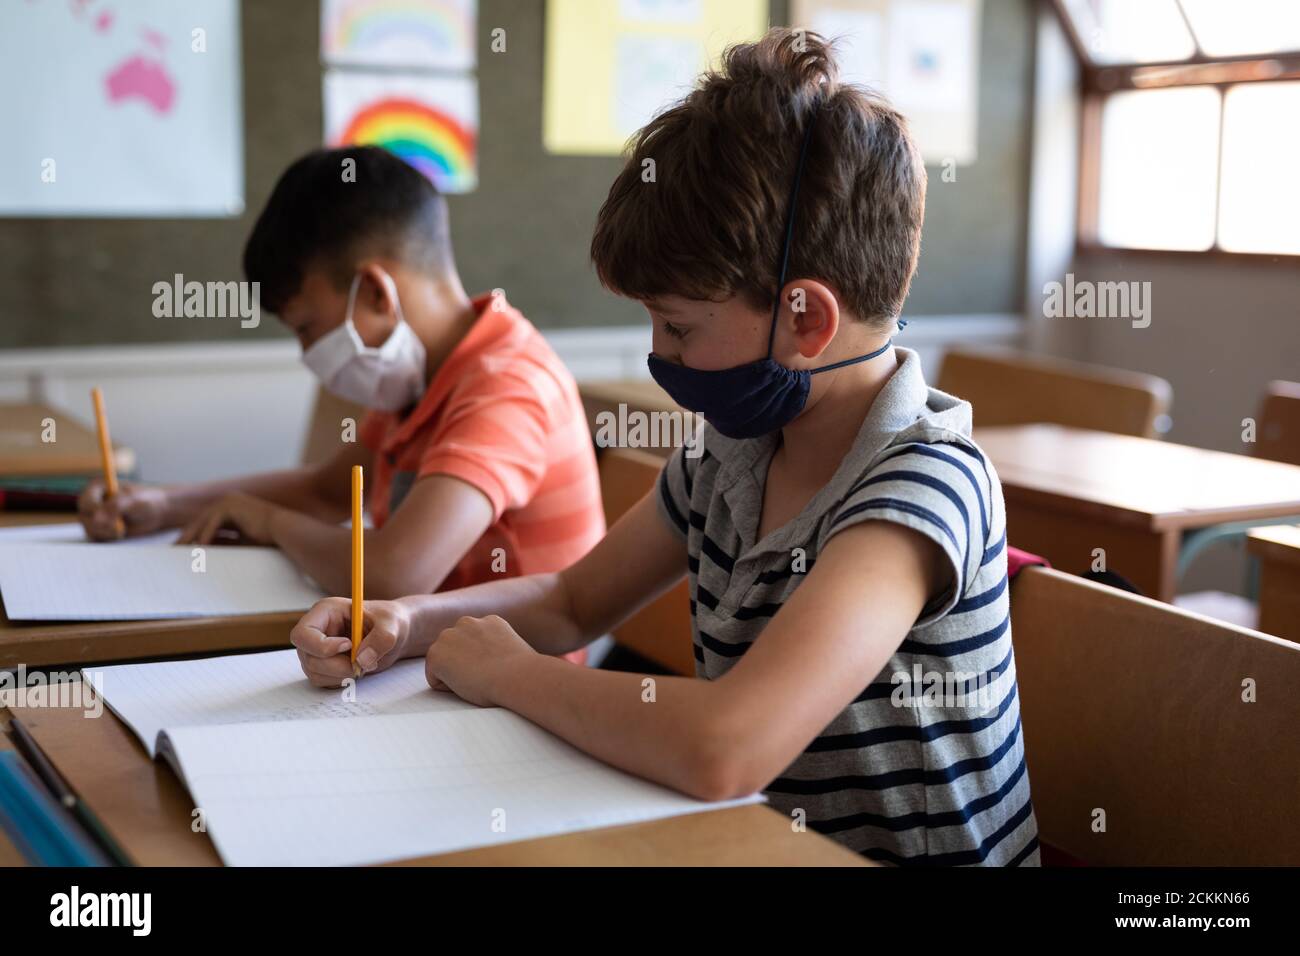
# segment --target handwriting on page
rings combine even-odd
[[[474,708],[452,694],[430,690],[421,659],[402,661],[381,673],[365,676],[346,689],[322,689],[309,685],[295,651],[289,650],[191,660],[110,666],[85,672],[96,674],[108,706],[134,731],[153,756],[159,731],[183,726],[274,722]]]

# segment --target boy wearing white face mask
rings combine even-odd
[[[454,266],[445,201],[424,177],[393,155],[375,147],[315,151],[294,163],[279,180],[244,249],[245,272],[261,285],[261,303],[284,322],[302,343],[304,361],[328,391],[371,409],[356,437],[319,465],[194,485],[150,486],[128,484],[110,501],[97,481],[82,495],[81,518],[91,539],[112,539],[119,516],[129,536],[180,525],[184,543],[208,544],[233,531],[244,542],[277,546],[329,592],[347,591],[350,565],[349,532],[339,524],[349,514],[350,470],[356,463],[366,467],[368,508],[377,527],[367,535],[367,592],[390,597],[561,568],[585,554],[605,531],[594,454],[576,383],[536,329],[500,295],[467,296]],[[242,423],[232,420],[230,440],[236,444]],[[355,164],[355,178],[342,176],[347,160]]]

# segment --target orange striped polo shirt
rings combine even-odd
[[[449,574],[439,590],[459,588],[499,578],[562,570],[586,554],[604,534],[605,527],[593,444],[575,380],[536,328],[500,295],[485,294],[472,300],[479,318],[436,372],[420,402],[406,415],[372,411],[362,423],[359,438],[376,455],[367,496],[370,512],[377,528],[390,519],[415,481],[431,474],[451,475],[479,489],[492,504],[492,525]]]

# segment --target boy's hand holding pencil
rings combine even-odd
[[[309,610],[291,631],[290,640],[296,648],[305,674],[313,685],[321,687],[339,687],[346,678],[354,677],[352,630],[353,603],[349,597],[331,597],[320,601]],[[400,601],[365,601],[361,617],[362,636],[355,662],[363,675],[381,671],[407,656],[411,632],[410,613]]]
[[[120,482],[116,494],[109,495],[106,483],[101,479],[94,479],[87,485],[78,498],[78,517],[89,539],[96,541],[116,540],[122,537],[153,533],[163,528],[168,505],[166,492],[160,487]]]

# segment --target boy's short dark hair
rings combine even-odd
[[[339,288],[347,288],[361,259],[375,255],[391,257],[437,276],[454,268],[445,200],[426,177],[394,154],[373,145],[316,150],[298,159],[281,175],[245,246],[243,261],[247,280],[260,282],[260,303],[276,314],[299,291],[306,270],[321,267]]]
[[[844,309],[884,330],[901,311],[918,259],[927,177],[903,117],[869,91],[840,83],[829,43],[814,33],[777,28],[756,42],[729,47],[718,70],[706,73],[697,88],[633,136],[629,157],[599,213],[590,252],[600,280],[609,289],[637,300],[669,295],[714,300],[740,294],[757,309],[772,309],[789,197],[807,122],[817,112],[799,192],[788,277],[817,279],[832,285]],[[645,174],[653,159],[653,180]]]

